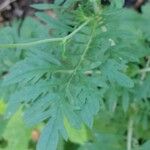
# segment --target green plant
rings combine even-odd
[[[80,130],[76,136],[80,136],[80,134],[85,134],[81,140],[79,149],[94,150],[125,150],[145,150],[149,147],[150,131],[148,124],[150,123],[150,98],[150,77],[149,73],[150,57],[150,33],[149,29],[150,7],[149,3],[143,7],[143,13],[139,14],[132,10],[122,8],[123,0],[113,0],[110,6],[102,6],[98,0],[55,0],[55,4],[40,4],[31,6],[37,9],[42,10],[52,9],[55,13],[55,17],[50,16],[44,12],[38,12],[35,14],[39,21],[29,18],[25,21],[24,25],[21,31],[21,38],[17,36],[17,32],[15,28],[9,28],[12,34],[6,35],[8,27],[2,30],[6,38],[0,41],[8,44],[0,44],[0,60],[2,61],[1,76],[2,83],[1,86],[3,88],[1,96],[8,100],[8,105],[6,117],[10,117],[22,106],[26,123],[31,126],[39,123],[43,121],[46,125],[42,132],[40,139],[37,145],[37,150],[53,150],[57,149],[57,145],[61,138],[68,140],[69,135]],[[73,138],[71,138],[70,141],[79,143]]]

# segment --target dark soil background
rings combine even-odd
[[[30,15],[34,15],[32,14],[36,11],[30,7],[31,4],[36,3],[53,3],[54,0],[0,0],[0,24],[4,22],[9,22],[13,20],[14,18],[23,19],[27,16]],[[139,11],[142,4],[149,0],[125,0],[124,8],[125,7],[130,7],[134,8]],[[104,5],[109,5],[109,1],[112,1],[110,0],[101,0],[101,3]]]
[[[52,3],[53,0],[0,0],[0,23],[8,21],[10,21],[15,18],[16,18],[20,19],[18,18],[25,19],[23,18],[29,15],[32,15],[33,14],[35,10],[33,10],[30,6],[31,4],[36,3]]]

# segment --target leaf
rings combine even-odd
[[[28,148],[28,143],[30,138],[31,130],[25,126],[25,125],[22,119],[22,112],[20,111],[18,111],[11,119],[8,123],[3,134],[3,137],[7,140],[8,144],[8,146],[3,150],[27,150]]]
[[[100,86],[106,86],[105,83],[102,82],[100,78],[99,80],[97,79],[96,81],[96,77],[93,76],[93,77],[80,76],[80,79],[77,80],[80,82],[76,83],[73,83],[70,87],[70,91],[71,97],[66,93],[69,99],[71,99],[71,100],[77,108],[78,112],[80,115],[85,124],[89,127],[92,128],[94,116],[97,114],[100,109],[101,95],[102,97],[101,92],[102,91],[98,91],[97,87]]]
[[[52,111],[53,109],[51,108],[55,106],[54,102],[55,104],[55,100],[57,103],[58,97],[57,95],[53,93],[48,93],[50,94],[44,95],[44,96],[39,98],[33,103],[31,107],[27,108],[27,110],[24,115],[25,121],[31,126],[32,126],[45,120],[51,117],[53,112]],[[38,109],[38,115],[36,112]],[[32,114],[32,118],[30,117]]]
[[[22,26],[20,30],[20,34],[21,36],[19,37],[18,42],[32,41],[35,40],[33,41],[40,39],[47,38],[49,37],[48,30],[49,32],[48,28],[45,27],[47,26],[38,23],[40,22],[36,19],[30,17],[26,17]],[[42,29],[44,28],[45,30]],[[38,32],[41,31],[43,32]],[[32,22],[32,26],[31,24]]]
[[[6,109],[6,105],[3,99],[0,99],[0,115],[3,115]]]
[[[122,103],[123,109],[126,113],[127,112],[129,105],[129,99],[130,101],[129,97],[129,93],[125,90],[124,90],[122,98]]]
[[[61,0],[56,0],[55,3],[57,5],[59,5],[65,1]],[[68,1],[69,0],[67,0],[67,1]]]
[[[61,30],[62,33],[66,33],[73,30],[72,29],[72,28],[64,23],[63,21],[60,21],[56,18],[54,18],[45,14],[46,13],[38,13],[37,11],[36,15],[37,17],[49,25],[49,27],[53,28],[51,29],[55,29],[55,30],[60,32]]]
[[[54,71],[54,66],[59,66],[62,64],[58,61],[60,60],[55,59],[51,54],[47,55],[45,52],[35,51],[37,52],[33,52],[30,57],[32,59],[28,59],[28,58],[17,63],[12,69],[10,74],[8,74],[8,75],[4,81],[4,83],[5,85],[10,84],[12,84],[24,81],[25,83],[29,81],[34,80],[34,82],[37,82],[42,76],[46,74],[51,73]]]
[[[110,88],[106,94],[106,96],[108,100],[108,107],[111,113],[112,111],[112,113],[115,112],[117,104],[118,97],[118,93],[119,93],[117,89],[118,88],[113,87],[110,87]]]
[[[35,9],[42,10],[48,10],[56,7],[57,8],[56,6],[52,4],[43,3],[39,3],[37,4],[32,4],[31,7]]]
[[[64,125],[68,134],[69,140],[74,143],[83,144],[89,140],[89,135],[88,130],[85,125],[82,124],[81,128],[79,129],[73,128],[70,124],[66,118],[64,120]]]
[[[50,119],[46,126],[42,132],[42,134],[39,141],[37,145],[37,150],[41,150],[42,149],[47,150],[51,149],[52,150],[56,150],[57,144],[59,140],[59,134],[61,133],[66,140],[67,138],[67,136],[66,131],[63,125],[63,121],[62,118],[63,118],[61,113],[60,110],[56,109],[58,108],[56,106],[54,109],[54,116],[51,118]]]
[[[134,82],[126,75],[120,72],[119,70],[121,70],[123,66],[117,62],[113,60],[108,60],[106,64],[104,65],[103,70],[104,75],[107,77],[110,82],[114,82],[114,81],[118,83],[120,86],[129,87],[130,87],[130,88],[134,86]]]
[[[2,138],[3,134],[4,133],[8,123],[8,119],[7,121],[4,116],[0,116],[0,138]]]
[[[59,138],[58,128],[57,126],[57,122],[54,121],[56,120],[51,119],[47,125],[42,132],[42,134],[40,138],[40,140],[37,146],[37,150],[41,150],[42,149],[47,150],[52,149],[50,150],[54,150],[56,149]],[[44,143],[46,144],[43,144]]]
[[[143,144],[140,148],[140,150],[149,150],[150,145],[150,141],[149,140]]]
[[[93,124],[94,114],[95,116],[98,112],[100,108],[100,101],[101,99],[92,94],[92,90],[90,89],[86,90],[86,93],[84,90],[86,89],[82,89],[82,93],[80,93],[80,97],[77,97],[81,100],[82,99],[83,101],[83,99],[85,100],[85,104],[81,107],[81,116],[84,122],[91,128],[92,128]]]
[[[116,8],[122,8],[124,4],[124,0],[113,0],[113,4],[115,4]]]
[[[105,150],[121,150],[125,149],[125,146],[121,144],[123,142],[120,135],[110,134],[101,133],[97,135],[96,134],[96,139],[93,143],[91,142],[90,144],[90,142],[86,144],[78,150],[100,150],[98,149]]]
[[[43,103],[46,104],[45,101],[46,99],[49,103],[49,99],[51,99],[55,97],[55,93],[51,94],[50,93],[47,95],[48,92],[50,92],[50,87],[55,85],[56,83],[54,84],[52,79],[50,82],[49,82],[41,80],[41,81],[33,85],[29,85],[22,88],[22,89],[15,92],[10,96],[9,101],[7,108],[7,110],[5,116],[9,117],[13,115],[17,110],[18,108],[21,104],[28,105],[28,104],[30,101],[35,102],[37,100],[37,102],[35,103],[35,107],[37,104],[39,105]],[[41,101],[41,97],[43,98]],[[42,97],[45,96],[44,98]],[[34,111],[34,106],[33,109]],[[36,99],[40,99],[38,100]]]
[[[150,83],[149,85],[150,81],[150,75],[147,75],[146,79],[141,83],[141,82],[136,86],[135,91],[135,95],[137,99],[143,99],[141,98],[145,99],[149,97],[150,97]]]

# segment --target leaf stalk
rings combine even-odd
[[[90,22],[90,19],[89,19],[82,24],[76,29],[71,33],[68,35],[64,37],[56,38],[50,38],[36,41],[30,42],[19,43],[13,44],[0,44],[0,48],[16,48],[20,47],[20,48],[24,47],[28,47],[42,44],[52,42],[58,42],[66,40],[69,40],[71,38],[85,26]]]
[[[127,150],[132,150],[132,143],[133,129],[133,121],[132,116],[129,120],[128,124],[128,128],[127,139]]]

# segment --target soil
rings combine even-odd
[[[19,18],[23,19],[27,16],[29,15],[33,15],[35,11],[35,10],[30,7],[31,4],[36,3],[51,3],[55,0],[0,0],[0,23],[6,22],[10,22],[11,21],[15,18]],[[141,5],[147,1],[149,0],[125,0],[125,2],[124,6],[127,7],[132,7],[136,9],[140,10]],[[112,1],[110,0],[101,0],[101,3],[105,4],[109,4],[109,1]]]
[[[51,3],[54,1],[52,0],[0,0],[0,23],[4,22],[11,21],[15,18],[24,18],[26,16],[31,15],[33,14],[35,10],[30,7],[31,4],[36,3]]]

